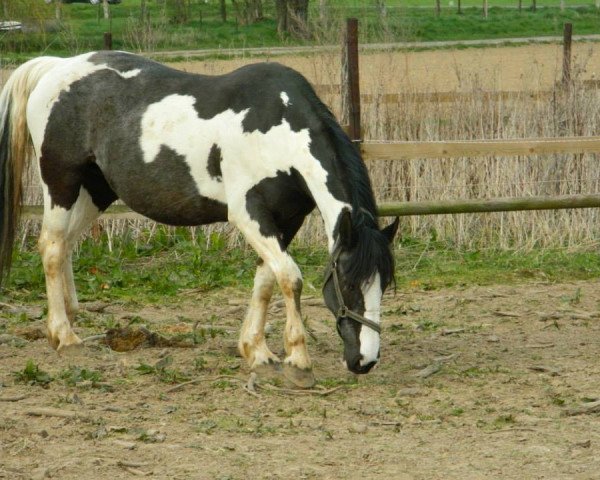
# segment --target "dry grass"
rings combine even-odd
[[[371,139],[428,141],[432,140],[522,138],[599,135],[600,131],[600,102],[597,89],[588,89],[577,79],[569,90],[555,84],[548,95],[538,96],[525,91],[507,99],[490,93],[501,93],[496,89],[484,88],[477,76],[461,77],[458,72],[453,72],[460,80],[458,91],[471,92],[467,98],[435,103],[421,101],[415,90],[399,88],[396,93],[415,96],[415,100],[388,104],[376,101],[363,106],[364,136]],[[599,191],[600,170],[597,155],[550,155],[552,156],[468,158],[382,162],[370,164],[371,177],[379,200],[402,200],[407,201],[594,193]],[[598,213],[595,208],[573,211],[554,211],[410,217],[403,222],[405,234],[421,238],[433,237],[445,240],[461,248],[497,247],[502,248],[569,247],[594,245],[598,237]],[[382,74],[378,92],[380,99],[388,86]],[[586,57],[577,64],[576,73],[585,69]]]
[[[592,54],[576,57],[573,87],[565,90],[558,86],[550,87],[550,97],[532,95],[532,77],[524,76],[522,91],[507,99],[490,94],[499,93],[494,76],[505,72],[487,70],[485,78],[477,73],[465,73],[458,64],[453,72],[446,73],[454,79],[452,91],[469,92],[468,97],[446,102],[422,101],[423,88],[405,77],[405,54],[390,52],[388,60],[364,69],[366,55],[362,57],[362,89],[375,95],[375,101],[362,105],[364,137],[368,139],[408,140],[477,139],[600,135],[600,98],[597,90],[585,87],[579,79]],[[597,193],[600,176],[600,164],[596,155],[554,155],[541,157],[497,157],[375,162],[368,166],[378,201],[397,200],[411,201],[468,198],[481,198],[582,193]],[[435,238],[460,248],[481,248],[588,247],[596,244],[600,234],[597,209],[577,210],[407,217],[402,222],[403,234],[425,240]],[[340,70],[339,54],[331,53],[305,59],[303,72],[315,85],[339,84]],[[179,68],[213,74],[257,60],[238,58],[228,62],[210,62],[180,63]],[[301,243],[321,243],[324,239],[320,217],[312,215],[298,236]],[[147,222],[104,221],[104,229],[112,235],[118,235],[126,229],[135,231],[156,228]],[[337,115],[341,116],[339,95],[335,91],[321,95]],[[40,203],[39,189],[33,179],[27,191],[27,203]],[[209,230],[225,231],[233,243],[241,242],[229,227],[213,226]],[[392,104],[383,102],[383,96],[390,93],[402,94],[402,100]],[[558,61],[549,74],[556,79],[559,75]],[[36,227],[34,223],[28,223],[23,234]]]

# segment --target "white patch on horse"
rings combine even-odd
[[[258,130],[248,132],[244,130],[243,122],[249,109],[238,112],[228,109],[209,119],[199,118],[195,106],[196,100],[193,96],[172,94],[149,106],[142,116],[140,141],[144,162],[151,163],[156,159],[162,146],[168,147],[183,157],[196,184],[198,192],[204,196],[230,205],[230,210],[239,208],[244,214],[243,222],[253,222],[245,207],[245,195],[253,187],[266,178],[275,178],[279,172],[289,172],[293,167],[302,175],[312,193],[324,219],[328,232],[332,233],[339,211],[349,205],[334,198],[327,188],[327,173],[320,163],[310,152],[310,137],[308,129],[293,131],[287,121],[271,127],[265,134]],[[210,176],[207,166],[210,150],[215,144],[221,149],[221,159],[222,183]]]
[[[286,92],[281,92],[280,94],[280,98],[281,98],[284,105],[286,107],[292,104],[289,101],[289,97]]]
[[[110,70],[112,70],[119,74],[121,77],[127,79],[132,78],[136,76],[140,73],[141,73],[141,69],[135,69],[123,72],[110,68]]]
[[[382,295],[380,276],[377,272],[369,282],[365,283],[361,289],[362,289],[365,306],[365,317],[379,324],[380,322],[380,307]],[[359,365],[363,366],[379,360],[380,344],[380,334],[368,327],[363,325],[359,336],[360,344],[360,351],[362,358]]]

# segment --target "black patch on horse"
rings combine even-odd
[[[222,157],[221,150],[217,144],[213,144],[209,153],[207,165],[207,169],[212,178],[220,182],[222,181],[222,174],[221,167]]]
[[[77,199],[82,184],[91,193],[97,206],[103,208],[107,202],[117,196],[135,211],[160,222],[175,225],[195,225],[227,220],[227,207],[222,203],[206,197],[199,192],[184,158],[171,149],[163,145],[155,159],[149,163],[145,163],[139,140],[141,136],[141,119],[148,106],[160,101],[170,94],[190,95],[191,76],[132,55],[102,53],[93,56],[122,71],[142,68],[137,76],[125,79],[115,71],[104,69],[86,76],[70,85],[69,90],[61,93],[49,116],[43,143],[40,164],[43,180],[48,185],[52,203],[70,209]],[[167,75],[172,82],[161,82],[160,77]],[[141,90],[146,98],[140,101]]]
[[[315,208],[315,203],[302,176],[293,168],[288,172],[278,171],[276,176],[264,179],[246,193],[246,208],[251,218],[259,224],[260,233],[266,237],[276,237],[283,251],[288,246],[302,224],[305,217]]]

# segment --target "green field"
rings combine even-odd
[[[217,1],[190,0],[186,9],[177,8],[175,0],[159,2],[148,0],[146,14],[142,14],[139,0],[126,0],[110,7],[111,19],[104,19],[102,5],[78,4],[64,4],[60,13],[61,20],[56,20],[56,6],[37,1],[26,9],[29,0],[20,0],[11,7],[8,19],[21,21],[27,28],[21,32],[5,32],[0,35],[0,53],[3,58],[29,57],[45,53],[65,55],[102,48],[104,32],[112,32],[114,48],[136,51],[187,50],[191,49],[256,47],[307,44],[334,44],[339,42],[344,19],[351,16],[360,18],[361,42],[415,42],[445,40],[464,40],[552,35],[561,35],[564,22],[573,22],[575,34],[599,33],[600,12],[591,1],[569,2],[563,12],[558,8],[559,0],[539,0],[537,12],[532,12],[530,2],[524,1],[522,11],[518,11],[514,0],[491,1],[487,20],[482,15],[481,2],[470,0],[462,2],[462,14],[457,14],[456,3],[442,2],[442,14],[436,17],[432,1],[416,0],[387,0],[385,14],[375,7],[375,1],[342,0],[329,3],[321,16],[318,1],[312,0],[309,18],[311,36],[307,39],[299,39],[289,35],[277,35],[273,2],[265,1],[263,19],[247,24],[242,11],[228,2],[227,21],[222,21]]]

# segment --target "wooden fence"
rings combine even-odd
[[[360,101],[373,101],[375,97],[360,95],[358,77],[358,22],[349,18],[344,59],[346,84],[339,89],[344,97],[348,115],[349,125],[345,127],[351,138],[359,144],[366,162],[386,160],[399,160],[493,156],[531,156],[538,155],[600,153],[600,137],[576,137],[458,141],[410,142],[361,142]],[[568,195],[548,197],[528,197],[485,199],[463,199],[416,202],[392,202],[379,204],[379,216],[394,216],[494,212],[529,210],[560,209],[600,207],[600,194],[583,195]],[[122,205],[110,206],[103,218],[120,219],[138,219],[145,218]],[[565,26],[565,59],[563,63],[563,88],[569,88],[570,74],[570,62],[567,58],[571,51],[570,45],[571,27]],[[40,218],[42,211],[42,206],[24,206],[24,216],[30,218]],[[464,93],[437,94],[437,101],[452,101]],[[398,95],[386,97],[388,101],[403,100]],[[525,95],[520,92],[501,93],[499,95]],[[535,94],[543,97],[551,92],[540,92]]]

